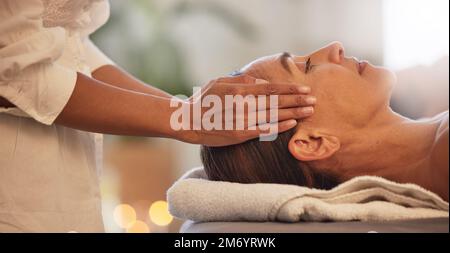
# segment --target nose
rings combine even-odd
[[[328,52],[328,55],[329,61],[333,63],[340,64],[342,61],[344,57],[345,53],[343,45],[341,42],[334,42],[325,47]]]

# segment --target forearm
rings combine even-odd
[[[170,126],[170,119],[171,113],[177,108],[170,108],[170,99],[150,95],[131,91],[112,86],[80,74],[78,74],[76,86],[74,91],[66,106],[58,117],[55,123],[69,127],[86,131],[99,133],[123,135],[165,137],[180,139],[177,132],[172,130]]]
[[[161,90],[146,84],[142,82],[118,67],[111,65],[105,65],[92,72],[92,77],[95,79],[114,86],[125,89],[142,93],[147,94],[153,95],[166,98],[171,98],[171,95]]]

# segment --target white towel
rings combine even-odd
[[[383,221],[405,219],[448,217],[449,204],[433,193],[413,184],[399,184],[379,177],[369,176],[356,177],[330,190],[321,190],[293,185],[271,184],[243,184],[208,180],[203,168],[197,168],[188,172],[175,183],[168,191],[167,195],[169,206],[169,210],[173,216],[198,222],[219,221],[280,221],[287,222],[310,221],[348,221],[352,220],[371,221]]]

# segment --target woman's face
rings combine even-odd
[[[355,58],[346,56],[342,43],[334,42],[306,56],[298,56],[286,54],[280,54],[261,58],[244,67],[241,72],[248,75],[275,83],[293,83],[310,86],[312,95],[317,96],[317,101],[314,114],[308,121],[321,126],[327,126],[340,129],[357,128],[362,128],[379,114],[389,108],[391,90],[396,78],[392,72],[384,68],[376,67],[365,61],[361,62]]]

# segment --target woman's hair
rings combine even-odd
[[[223,147],[213,147],[201,146],[201,158],[206,173],[210,180],[235,182],[240,183],[269,183],[290,184],[322,189],[330,189],[338,184],[337,178],[321,173],[317,173],[306,164],[295,159],[288,150],[288,145],[289,141],[295,132],[295,128],[286,132],[279,134],[275,141],[261,141],[258,139],[251,140],[241,144]]]

